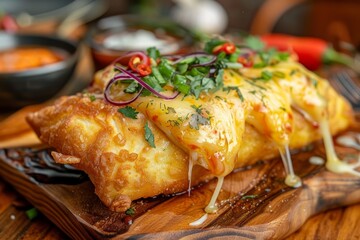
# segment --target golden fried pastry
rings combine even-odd
[[[158,96],[143,94],[119,107],[107,98],[93,98],[92,89],[111,94],[116,99],[117,85],[110,89],[109,85],[119,72],[111,66],[97,73],[90,93],[85,93],[59,99],[55,104],[29,115],[27,119],[42,141],[57,149],[52,154],[56,162],[74,165],[88,174],[95,187],[96,193],[106,206],[115,211],[123,211],[130,207],[131,201],[140,198],[186,191],[189,185],[196,185],[203,181],[214,177],[218,178],[218,191],[224,177],[236,168],[252,164],[261,159],[268,159],[280,154],[286,163],[287,185],[300,186],[301,182],[293,171],[289,149],[298,148],[325,137],[329,164],[340,162],[331,147],[329,136],[345,129],[350,125],[353,117],[351,108],[347,102],[332,89],[326,80],[320,78],[292,60],[285,60],[259,68],[226,68],[216,76],[217,82],[221,76],[221,88],[214,91],[206,91],[194,95],[181,93],[171,98],[163,98]],[[216,192],[207,209],[208,212],[215,212]],[[261,79],[265,72],[270,79]],[[131,77],[126,70],[122,71]],[[119,79],[126,78],[122,74]]]

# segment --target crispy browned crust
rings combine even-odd
[[[84,97],[80,96],[63,97],[54,104],[30,115],[27,119],[42,141],[58,150],[52,154],[57,162],[73,164],[88,174],[95,187],[96,193],[106,206],[115,211],[123,211],[129,208],[132,200],[162,194],[170,194],[186,190],[188,186],[188,154],[172,143],[162,131],[149,121],[148,123],[154,135],[156,148],[151,148],[144,137],[144,126],[147,120],[142,113],[138,114],[138,119],[130,119],[117,112],[118,108],[106,103],[102,100],[91,101],[88,97]],[[268,159],[278,155],[278,150],[274,143],[259,133],[251,126],[247,124],[245,128],[244,141],[238,155],[236,167],[239,167],[252,164],[261,159]],[[339,97],[335,92],[331,92],[329,99],[330,126],[333,134],[343,130],[350,124],[352,117],[352,111],[348,104]],[[320,138],[318,130],[300,114],[294,111],[294,132],[290,147],[295,148],[300,147]],[[192,184],[196,185],[200,182],[213,177],[208,171],[195,165],[192,177]]]

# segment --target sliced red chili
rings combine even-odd
[[[152,72],[150,64],[150,60],[147,56],[145,57],[144,57],[140,55],[135,55],[131,57],[128,64],[130,68],[134,71],[138,73],[142,76],[144,76],[148,75]]]
[[[236,51],[236,47],[235,44],[228,42],[227,42],[223,44],[215,47],[213,50],[214,55],[215,54],[218,54],[222,52],[225,52],[227,54],[231,54],[235,52]]]
[[[245,67],[252,67],[253,65],[253,58],[250,56],[239,56],[237,60],[237,62],[242,64]]]
[[[145,64],[139,63],[141,64],[138,64],[136,68],[136,72],[137,72],[142,76],[146,76],[150,74],[151,74],[152,70],[150,66]]]

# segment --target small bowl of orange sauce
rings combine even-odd
[[[16,34],[0,32],[0,109],[12,109],[43,102],[55,96],[66,84],[71,79],[78,61],[78,55],[77,44],[69,40],[52,36],[20,34]]]

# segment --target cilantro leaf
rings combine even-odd
[[[127,106],[123,108],[119,108],[118,111],[119,112],[123,114],[125,116],[129,118],[136,119],[137,119],[137,116],[138,112],[133,108],[129,106]]]
[[[187,78],[181,75],[176,75],[174,78],[174,79],[173,83],[177,90],[185,95],[188,95],[190,91],[190,87],[187,83]]]
[[[124,92],[127,93],[134,93],[138,91],[139,84],[137,83],[139,82],[133,81],[126,87],[128,88],[124,89]]]
[[[198,107],[194,105],[190,106],[195,109],[196,113],[195,113],[190,116],[190,120],[189,122],[190,128],[194,129],[199,130],[199,125],[209,125],[210,123],[210,119],[202,115],[202,110],[201,106]]]
[[[159,51],[158,49],[154,47],[151,47],[147,49],[147,53],[149,57],[155,60],[159,58],[161,56]]]
[[[148,123],[147,121],[144,127],[145,131],[145,139],[149,144],[152,148],[156,148],[154,140],[154,136],[151,130],[148,125]]]
[[[263,50],[265,47],[264,41],[263,43],[260,38],[253,36],[249,36],[244,39],[246,45],[253,49],[257,51]]]
[[[231,90],[237,91],[236,92],[238,96],[242,102],[245,100],[243,94],[241,92],[240,88],[236,86],[227,86],[229,87],[224,87],[223,89],[224,91],[228,91],[229,92]]]

